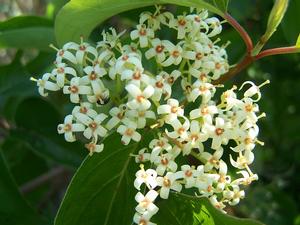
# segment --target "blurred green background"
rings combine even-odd
[[[15,212],[11,215],[17,217],[19,213],[40,214],[43,222],[45,218],[52,222],[57,209],[72,175],[83,159],[87,155],[81,143],[67,143],[56,132],[57,125],[72,108],[61,94],[53,94],[46,99],[39,96],[35,84],[29,80],[31,76],[38,77],[50,69],[56,53],[48,47],[50,42],[55,43],[53,27],[56,13],[67,0],[0,0],[0,147],[1,151],[0,164],[6,165],[13,177],[15,184],[5,169],[0,167],[0,212]],[[256,159],[252,168],[261,178],[247,189],[247,198],[239,205],[230,209],[231,213],[237,216],[255,218],[269,225],[300,225],[300,177],[298,173],[300,169],[300,54],[290,54],[265,58],[254,64],[228,83],[240,84],[246,80],[253,80],[258,84],[269,78],[272,83],[263,89],[263,97],[260,104],[260,109],[267,113],[267,117],[260,121],[260,140],[265,141],[265,146],[257,146],[255,151]],[[273,4],[273,0],[231,0],[229,7],[229,13],[243,25],[256,42],[264,32],[268,16]],[[287,13],[282,23],[265,48],[294,45],[300,30],[300,0],[291,0]],[[221,38],[224,43],[229,39],[231,43],[227,49],[231,65],[236,63],[245,51],[244,43],[236,32],[225,23]],[[99,40],[102,28],[113,26],[121,30],[133,24],[143,9],[139,9],[131,12],[115,16],[96,29],[91,36],[92,41]],[[179,7],[169,6],[173,12],[185,10]],[[3,218],[0,213],[0,224],[6,225],[7,218]],[[39,224],[32,219],[32,224]]]

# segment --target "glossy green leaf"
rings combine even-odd
[[[127,11],[132,9],[144,7],[157,4],[175,4],[185,6],[202,8],[206,8],[212,12],[222,16],[227,6],[228,0],[222,0],[215,1],[207,0],[184,0],[186,1],[178,0],[138,0],[134,1],[128,0],[101,0],[103,1],[95,0],[72,0],[63,7],[56,17],[55,26],[55,33],[58,44],[61,45],[69,41],[76,41],[78,42],[81,35],[88,37],[93,29],[103,21],[119,13]]]
[[[55,42],[54,37],[53,25],[52,21],[41,17],[31,16],[23,16],[19,17],[15,17],[6,21],[0,23],[0,48],[17,48],[19,49],[34,48],[42,50],[50,51],[49,44],[53,43]]]
[[[161,200],[158,204],[160,210],[158,214],[154,216],[154,221],[159,225],[171,224],[174,225],[238,225],[264,225],[261,223],[253,220],[247,219],[242,219],[231,216],[223,213],[211,205],[210,201],[206,198],[202,197],[193,197],[188,195],[177,193],[173,193],[168,200]]]
[[[265,33],[260,39],[260,40],[253,50],[252,53],[254,56],[258,54],[266,43],[277,29],[277,28],[281,22],[286,12],[289,2],[289,0],[276,0],[273,7],[271,11],[268,19],[267,26]]]
[[[140,144],[135,143],[127,146],[122,145],[120,141],[120,136],[115,134],[110,136],[104,141],[105,145],[105,149],[102,153],[93,155],[93,157],[87,157],[78,170],[73,178],[61,205],[55,221],[55,225],[112,225],[117,224],[127,225],[131,224],[134,211],[135,200],[134,202],[135,191],[133,187],[134,174],[138,169],[138,165],[134,162],[134,158],[131,154],[136,153],[140,148]]]
[[[0,151],[0,200],[1,198],[0,205],[0,224],[7,225],[22,225],[45,224],[50,224],[46,220],[38,215],[28,204],[23,198],[19,192],[17,187],[7,167],[4,159]]]

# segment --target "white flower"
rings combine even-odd
[[[271,81],[267,80],[265,82],[258,86],[253,83],[254,82],[248,81],[247,81],[243,83],[239,90],[241,90],[246,84],[250,84],[251,85],[250,88],[245,91],[244,96],[244,97],[249,98],[253,97],[253,96],[257,95],[257,98],[254,100],[252,101],[258,101],[261,97],[261,95],[260,88],[267,84],[271,83],[269,82]]]
[[[204,170],[207,172],[212,170],[214,168],[219,168],[220,160],[223,155],[223,148],[220,148],[213,153],[215,154],[209,154],[211,153],[205,152],[201,153],[201,157],[206,160],[205,167],[204,165]]]
[[[69,42],[65,44],[62,49],[57,49],[52,45],[49,46],[53,48],[56,50],[57,50],[56,61],[58,63],[62,63],[64,59],[74,64],[77,64],[77,62],[76,58],[72,52],[70,51],[73,50],[69,48],[70,44],[73,45],[71,44],[73,43]]]
[[[245,150],[250,151],[254,149],[257,135],[258,135],[258,127],[256,126],[253,128],[248,129],[250,130],[244,131],[243,131],[238,139],[239,140],[239,144],[236,147],[232,148],[231,149],[236,152],[240,152]]]
[[[188,137],[188,133],[187,132],[190,126],[190,123],[188,119],[184,117],[183,117],[185,120],[183,124],[177,119],[171,121],[170,124],[173,127],[174,131],[170,132],[166,129],[166,133],[169,137],[174,139],[181,138],[183,140],[184,140]]]
[[[69,142],[73,142],[76,140],[74,134],[72,133],[77,132],[81,132],[85,130],[85,126],[84,125],[79,123],[74,123],[73,125],[73,116],[71,115],[67,115],[64,120],[64,124],[59,124],[57,129],[59,134],[64,134],[65,140]]]
[[[153,111],[149,110],[128,110],[126,113],[126,115],[127,117],[132,119],[136,121],[137,123],[137,128],[143,128],[147,125],[146,124],[147,119],[156,119],[155,114]]]
[[[209,26],[212,30],[207,34],[208,37],[212,37],[217,35],[221,33],[222,29],[221,23],[220,23],[219,19],[215,17],[210,17],[212,18],[207,18],[205,21]]]
[[[202,142],[206,141],[208,138],[208,136],[200,131],[200,126],[198,121],[193,120],[191,123],[190,128],[190,132],[188,132],[187,144],[186,142],[183,149],[183,155],[187,155],[190,154],[191,149],[196,148],[200,150],[203,150],[203,146]]]
[[[136,28],[138,29],[132,31],[130,34],[131,39],[134,40],[138,38],[141,48],[147,47],[148,45],[148,41],[154,37],[154,33],[152,29],[146,27],[146,25],[142,24],[143,25],[139,24]]]
[[[143,73],[144,71],[144,70],[139,68],[135,68],[134,70],[127,69],[122,72],[121,76],[121,80],[126,80],[130,81],[130,83],[134,84],[139,87],[140,87],[141,82],[147,85],[150,83],[150,77]]]
[[[196,178],[194,178],[198,175],[199,171],[195,170],[194,167],[192,167],[188,165],[182,165],[181,167],[181,171],[182,170],[184,174],[185,186],[186,188],[190,188],[194,187],[196,183]]]
[[[154,81],[153,79],[153,86],[155,89],[154,93],[152,97],[153,100],[156,101],[160,101],[163,93],[165,97],[165,100],[169,98],[171,95],[172,90],[170,84],[166,82],[164,77],[160,75],[157,75],[155,79]]]
[[[160,136],[159,139],[154,139],[150,142],[149,146],[151,150],[152,149],[151,154],[151,158],[150,159],[153,163],[158,156],[161,153],[165,150],[169,152],[172,148],[172,146],[168,143],[168,139],[165,138]]]
[[[168,103],[164,105],[160,105],[157,109],[157,113],[160,114],[167,114],[165,118],[166,121],[170,122],[176,119],[178,118],[176,117],[183,117],[184,115],[184,109],[179,106],[179,102],[175,99],[168,99],[167,102]]]
[[[158,207],[154,204],[153,203],[156,198],[157,198],[158,194],[155,190],[151,190],[144,196],[142,193],[138,192],[135,197],[135,200],[138,202],[138,206],[135,208],[137,212],[143,214],[146,212],[153,215],[157,213],[158,211]]]
[[[201,118],[203,119],[204,123],[210,123],[211,125],[212,121],[213,115],[218,113],[218,108],[214,105],[212,105],[202,104],[199,108],[195,109],[190,112],[190,119],[194,119]]]
[[[240,201],[241,198],[242,200],[245,196],[245,192],[244,190],[240,190],[239,186],[237,185],[232,185],[232,191],[230,190],[226,190],[223,192],[223,196],[227,199],[230,200],[229,203],[229,205],[233,206],[238,204]]]
[[[213,96],[215,92],[215,88],[213,84],[203,82],[199,80],[197,80],[193,85],[193,89],[191,93],[191,97],[192,101],[194,101],[200,96],[202,97],[202,101],[203,103],[207,103]]]
[[[88,139],[89,139],[92,137],[96,139],[99,137],[97,136],[104,137],[105,137],[107,133],[107,131],[101,124],[107,117],[108,116],[102,113],[93,118],[91,118],[85,114],[81,113],[76,113],[78,114],[75,114],[76,119],[87,126],[87,127],[84,131],[83,135]]]
[[[45,92],[45,90],[54,91],[58,91],[60,89],[58,85],[55,83],[48,80],[54,75],[47,73],[42,76],[42,79],[39,79],[35,82],[37,82],[38,90],[40,94],[40,95],[45,97],[48,96],[48,93]],[[33,78],[32,80],[34,80]]]
[[[92,104],[87,102],[83,102],[85,103],[81,103],[80,106],[75,106],[72,111],[72,115],[74,116],[78,113],[86,114],[88,116],[92,118],[94,118],[99,114],[94,110],[92,108]]]
[[[55,69],[52,70],[52,74],[55,75],[57,83],[57,85],[61,88],[63,87],[65,83],[66,75],[71,75],[75,77],[77,76],[77,74],[75,70],[71,67],[67,67],[65,63],[61,63],[57,64]]]
[[[160,187],[161,185],[160,193],[160,197],[164,199],[168,199],[170,190],[173,190],[179,192],[182,190],[182,186],[177,180],[177,179],[181,179],[183,177],[183,173],[173,173],[169,172],[163,177],[157,177],[157,183]]]
[[[148,153],[144,152],[148,149],[146,148],[141,149],[138,153],[138,155],[136,155],[135,160],[136,163],[142,163],[146,162],[150,160],[150,153]]]
[[[219,175],[215,174],[204,173],[203,170],[203,166],[198,166],[197,170],[198,172],[196,179],[195,188],[196,186],[199,190],[200,194],[201,194],[207,197],[207,196],[211,196],[214,192],[214,190],[213,183],[217,182],[219,178]]]
[[[212,195],[209,199],[212,205],[216,207],[218,209],[224,212],[224,213],[226,212],[222,210],[226,207],[225,206],[224,203],[220,201],[217,200],[217,196],[216,195]]]
[[[172,86],[177,79],[181,76],[181,72],[177,70],[173,70],[170,74],[164,71],[163,70],[160,74],[165,80],[168,84]]]
[[[238,157],[236,161],[234,160],[233,159],[231,155],[230,156],[230,161],[233,167],[240,169],[244,169],[245,168],[249,165],[254,161],[254,155],[252,151],[250,150],[245,150],[245,152],[243,153],[240,152]]]
[[[141,225],[157,225],[154,223],[150,222],[150,218],[152,217],[152,214],[147,212],[148,213],[145,213],[141,215],[140,213],[136,213],[133,218],[133,220],[136,224]]]
[[[87,95],[91,94],[91,89],[89,86],[81,85],[80,82],[80,78],[78,77],[73,77],[70,82],[70,86],[64,86],[63,91],[64,94],[70,94],[70,99],[72,103],[79,103],[80,101],[79,95]]]
[[[126,120],[125,112],[126,114],[127,109],[126,105],[122,104],[118,107],[113,107],[109,112],[110,115],[112,116],[110,120],[107,122],[106,127],[110,130],[116,126],[119,123],[124,121],[125,118]]]
[[[217,117],[215,120],[215,127],[214,125],[204,124],[203,129],[202,128],[203,133],[207,133],[210,138],[212,138],[212,141],[211,148],[216,150],[219,149],[222,143],[227,143],[229,139],[231,139],[232,132],[229,129],[231,126],[229,122],[225,122],[223,118]]]
[[[149,85],[142,91],[140,88],[133,84],[130,84],[125,87],[125,88],[128,92],[132,98],[127,104],[130,109],[135,109],[146,110],[150,108],[151,106],[151,102],[147,99],[149,98],[153,95],[154,91],[154,89],[153,87]]]
[[[157,166],[156,170],[158,175],[162,176],[166,170],[168,170],[172,172],[176,172],[177,168],[177,164],[172,159],[172,155],[167,153],[168,154],[164,154],[155,158],[154,161],[155,165]]]
[[[89,155],[92,156],[95,152],[98,153],[102,152],[104,148],[104,144],[102,144],[98,145],[92,142],[85,145],[85,146],[88,150],[90,152]]]
[[[253,173],[249,174],[247,171],[243,170],[236,173],[241,174],[242,174],[243,177],[237,179],[232,182],[233,185],[241,185],[239,184],[246,185],[250,185],[253,181],[258,180],[258,178],[257,174],[251,174]]]
[[[189,26],[188,26],[190,21],[189,21],[184,17],[186,16],[179,16],[175,19],[176,18],[171,19],[169,24],[170,26],[171,27],[177,29],[178,33],[177,34],[177,38],[179,39],[183,39],[185,37],[186,33],[188,30]]]
[[[86,73],[87,75],[82,77],[80,80],[81,83],[85,85],[90,84],[91,84],[93,91],[94,94],[96,94],[104,92],[106,88],[100,78],[101,78],[107,73],[106,70],[100,67],[96,67],[88,66],[84,68],[85,75]]]
[[[157,186],[157,182],[156,180],[157,176],[157,172],[155,170],[151,169],[147,169],[146,172],[143,168],[136,172],[136,178],[134,182],[134,185],[137,190],[141,190],[140,189],[141,186],[144,182],[149,189],[153,189]]]
[[[151,39],[152,48],[151,48],[145,52],[145,56],[147,59],[151,59],[151,58],[155,57],[157,62],[160,63],[162,63],[166,58],[166,53],[165,55],[166,48],[166,44],[165,46],[166,41],[156,38],[152,40]]]
[[[175,46],[175,45],[168,41],[166,41],[165,44],[166,49],[169,53],[169,57],[163,62],[161,64],[162,66],[167,67],[173,65],[178,65],[180,64],[182,60],[182,56],[183,50],[181,46],[179,44]]]
[[[141,138],[141,135],[136,131],[137,127],[137,124],[133,122],[128,120],[124,120],[124,125],[120,125],[116,131],[122,135],[121,141],[124,145],[128,145],[131,140],[131,139],[137,142],[139,142]]]
[[[82,37],[81,39],[81,43],[80,45],[76,44],[75,46],[73,43],[73,49],[76,50],[76,54],[75,54],[77,62],[78,63],[82,65],[85,61],[85,57],[91,55],[92,55],[94,59],[96,59],[98,55],[97,49],[93,47],[89,44],[85,42],[84,43]]]

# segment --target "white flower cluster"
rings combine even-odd
[[[141,164],[141,168],[136,174],[134,185],[138,192],[136,196],[137,205],[134,223],[141,225],[152,225],[150,218],[159,211],[154,202],[157,197],[167,200],[170,190],[180,192],[182,187],[194,189],[199,195],[208,197],[215,206],[222,210],[226,204],[236,205],[245,194],[242,187],[259,178],[248,168],[254,159],[253,149],[256,143],[264,144],[257,140],[258,131],[257,120],[265,115],[259,113],[257,102],[260,98],[260,89],[266,82],[259,86],[251,82],[245,82],[239,90],[235,87],[222,93],[220,98],[214,95],[223,87],[212,82],[228,71],[227,55],[225,49],[226,45],[219,46],[211,39],[222,31],[221,22],[215,17],[209,17],[206,10],[191,10],[190,14],[185,14],[175,17],[169,12],[162,12],[159,6],[154,13],[146,12],[141,14],[139,23],[130,34],[132,42],[125,45],[121,43],[120,38],[124,33],[117,34],[113,28],[110,32],[102,32],[103,39],[94,47],[82,40],[80,44],[72,42],[65,44],[62,49],[57,49],[56,68],[50,73],[46,73],[37,83],[41,95],[47,96],[47,91],[61,91],[70,97],[71,102],[77,104],[70,115],[66,116],[63,124],[58,125],[58,132],[65,135],[65,139],[70,142],[75,141],[79,132],[89,141],[86,146],[91,155],[104,149],[101,139],[115,130],[120,134],[122,143],[127,146],[131,141],[140,142],[142,128],[148,127],[157,133],[157,137],[150,142],[149,147],[141,149],[135,157],[136,162]],[[239,178],[233,179],[228,173],[228,164],[221,159],[224,154],[229,155],[231,164],[238,172]],[[178,43],[159,39],[158,34],[162,32],[176,32]],[[155,62],[156,70],[151,72],[144,67],[145,60]],[[112,107],[108,113],[102,113],[101,106],[109,103]],[[186,163],[178,165],[179,157],[185,159]],[[198,163],[188,163],[191,158],[198,159]],[[230,152],[223,150],[225,145],[230,145]]]

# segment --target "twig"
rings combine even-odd
[[[300,52],[300,49],[295,46],[291,46],[289,47],[284,47],[269,49],[265,50],[261,52],[257,55],[255,56],[255,60],[257,60],[267,56],[277,55],[281,54],[285,54],[296,53]]]
[[[57,167],[49,171],[49,172],[38,177],[33,180],[32,180],[20,187],[20,192],[24,194],[28,193],[34,190],[39,187],[45,183],[62,174],[66,172],[66,170],[65,168],[60,166],[61,167]]]

